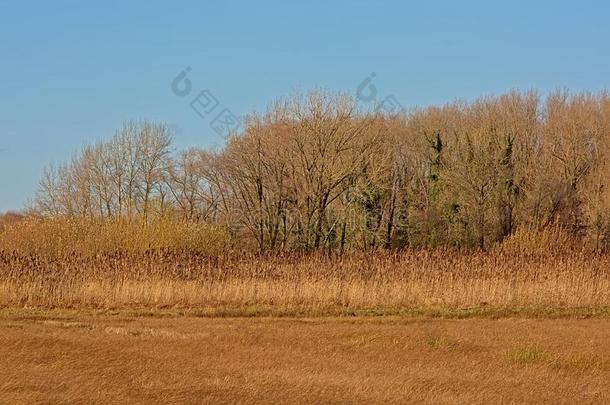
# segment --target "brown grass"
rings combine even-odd
[[[583,308],[592,313],[607,313],[610,306],[610,256],[575,253],[564,256],[524,256],[492,252],[465,253],[438,250],[405,252],[397,255],[380,253],[373,255],[354,254],[341,257],[329,257],[320,255],[275,257],[209,258],[190,255],[153,254],[136,258],[103,256],[98,258],[45,260],[32,256],[0,254],[0,307],[89,308],[114,309],[128,308],[173,309],[206,309],[213,314],[295,314],[306,315],[351,314],[367,312],[384,314],[421,309],[428,310],[474,312],[522,311],[545,314],[555,311],[575,311]]]
[[[148,227],[120,224],[100,224],[92,229],[76,223],[24,221],[0,234],[0,403],[472,403],[609,403],[610,255],[590,251],[558,230],[519,232],[502,244],[486,252],[445,249],[327,255],[321,253],[256,256],[229,247],[219,230],[161,223]]]
[[[383,314],[422,311],[461,315],[522,313],[546,315],[560,313],[608,314],[610,307],[610,255],[594,251],[559,228],[523,228],[490,251],[460,251],[451,249],[413,250],[398,252],[379,251],[374,253],[351,252],[341,255],[291,253],[264,257],[249,254],[233,245],[224,231],[210,226],[159,221],[149,225],[68,219],[47,219],[27,218],[16,222],[0,233],[0,307],[85,308],[113,309],[132,308],[197,310],[212,315],[286,315]]]
[[[90,316],[64,311],[37,315],[22,310],[0,313],[0,403],[381,403],[535,403],[539,404],[608,403],[610,399],[610,359],[608,349],[610,322],[606,319],[570,320],[477,319],[461,320],[422,320],[404,318],[224,319],[192,318],[148,318],[124,316]]]
[[[460,251],[449,249],[409,250],[398,253],[383,251],[370,254],[351,252],[341,256],[318,253],[306,254],[288,254],[264,257],[252,255],[233,246],[222,231],[210,226],[159,221],[147,226],[127,223],[92,222],[73,219],[47,219],[25,218],[0,232],[0,307],[87,308],[199,309],[212,314],[296,314],[305,315],[371,313],[384,314],[418,310],[466,313],[495,313],[518,312],[535,313],[572,312],[607,313],[610,307],[610,255],[593,252],[557,227],[541,231],[525,228],[488,252]]]
[[[210,224],[177,222],[161,219],[147,225],[136,222],[120,222],[75,218],[48,218],[26,217],[16,220],[0,219],[0,250],[23,256],[33,256],[37,258],[57,261],[77,256],[84,259],[111,255],[140,256],[148,252],[159,251],[187,252],[192,255],[217,256],[231,250],[231,242],[226,231]]]

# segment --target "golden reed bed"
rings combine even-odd
[[[610,256],[577,251],[543,255],[496,251],[490,252],[463,252],[448,250],[408,251],[398,253],[352,254],[337,256],[291,254],[286,256],[209,258],[186,254],[154,253],[136,256],[105,255],[83,259],[69,258],[42,259],[34,256],[0,253],[0,307],[14,307],[121,309],[198,309],[218,314],[327,314],[361,312],[393,313],[417,310],[481,311],[528,311],[550,313],[554,311],[584,311],[588,313],[607,313],[610,306]]]

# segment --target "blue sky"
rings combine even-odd
[[[261,110],[274,99],[314,88],[354,92],[363,79],[375,71],[374,83],[381,95],[394,95],[404,107],[423,106],[520,89],[536,88],[543,94],[558,87],[596,91],[610,86],[610,6],[601,2],[522,1],[465,1],[461,2],[344,0],[276,1],[54,1],[0,0],[0,211],[20,208],[34,193],[43,166],[68,160],[83,145],[110,137],[125,119],[146,119],[167,122],[174,130],[177,148],[195,145],[220,146],[223,139],[210,128],[209,121],[194,113],[187,99],[172,94],[171,81],[188,65],[194,91],[209,89],[222,105],[238,115]]]

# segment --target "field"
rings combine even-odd
[[[513,251],[459,252],[448,249],[391,253],[335,255],[238,256],[210,258],[159,252],[149,255],[52,258],[3,253],[0,258],[0,403],[490,403],[609,403],[610,393],[610,256],[574,251],[540,254]]]
[[[549,248],[540,249],[529,238],[517,245],[507,242],[489,251],[445,249],[363,252],[351,252],[341,255],[321,252],[263,256],[238,252],[209,256],[167,249],[89,253],[82,244],[68,241],[82,250],[76,255],[64,247],[39,253],[0,252],[0,403],[522,403],[609,403],[610,395],[610,255],[553,243],[537,238]]]
[[[436,319],[396,317],[374,318],[208,318],[186,317],[141,317],[134,313],[96,314],[92,312],[4,310],[0,322],[0,402],[5,403],[432,403],[608,403],[610,399],[610,322],[606,319],[565,319],[543,320],[511,319]]]

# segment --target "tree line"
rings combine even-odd
[[[128,122],[110,140],[85,147],[69,162],[46,169],[30,211],[39,216],[92,218],[96,220],[150,223],[159,219],[211,224],[225,228],[242,246],[261,251],[399,249],[409,247],[453,246],[486,248],[510,236],[520,227],[558,226],[602,249],[610,244],[610,96],[605,91],[597,94],[557,91],[543,99],[535,92],[512,92],[498,96],[419,109],[394,115],[360,111],[356,101],[347,95],[314,92],[273,103],[265,113],[246,117],[243,131],[231,136],[221,150],[192,149],[173,151],[171,133],[163,123]]]

